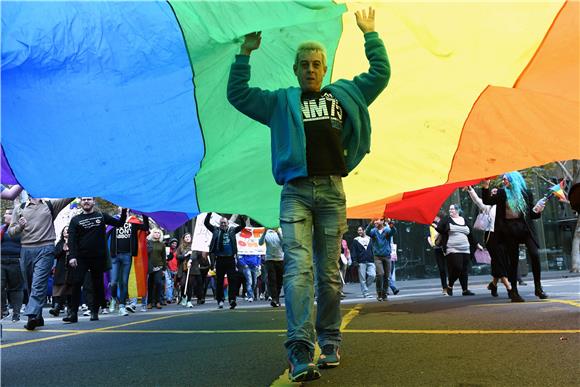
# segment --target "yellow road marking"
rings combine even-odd
[[[68,333],[66,334],[34,339],[21,341],[13,343],[0,345],[0,349],[10,348],[11,347],[34,343],[40,342],[73,336],[91,333],[99,333],[104,331],[106,332],[114,329],[133,325],[146,323],[156,321],[182,316],[194,314],[191,312],[189,313],[184,313],[176,314],[165,316],[133,322],[112,326],[105,327],[88,330],[77,331],[73,333]],[[3,329],[7,331],[12,331],[12,329]],[[19,330],[24,332],[24,329]],[[37,331],[42,332],[43,330]]]
[[[548,299],[544,300],[532,301],[520,303],[513,303],[509,302],[505,303],[489,304],[485,304],[469,305],[472,307],[486,307],[507,306],[519,306],[517,307],[526,306],[530,306],[538,304],[547,303],[559,303],[576,307],[580,307],[580,301],[569,300],[555,299]]]
[[[520,330],[516,329],[508,330],[421,330],[387,329],[378,329],[350,330],[346,329],[343,333],[361,333],[365,334],[372,333],[395,334],[422,334],[445,335],[476,335],[499,334],[576,334],[580,333],[580,329],[562,330]]]
[[[526,329],[496,330],[424,330],[418,329],[414,330],[404,329],[344,329],[343,333],[366,334],[436,334],[440,335],[459,334],[479,335],[492,334],[576,334],[580,333],[580,329],[575,329],[531,330]],[[114,333],[137,334],[239,334],[254,333],[261,334],[286,333],[284,329],[241,330],[143,330],[95,329],[93,330],[81,330],[77,331],[63,330],[41,330],[36,333],[53,333],[68,332],[68,334],[49,337],[41,339],[34,339],[37,341],[49,340],[55,338],[92,333]],[[9,328],[4,330],[10,332],[24,332],[24,329]],[[32,339],[26,342],[33,342]],[[8,347],[14,344],[7,344]],[[13,343],[16,344],[25,342]]]
[[[345,330],[347,326],[359,313],[362,308],[362,304],[358,304],[353,308],[343,317],[340,329],[341,331]]]

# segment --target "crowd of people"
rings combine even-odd
[[[299,45],[292,68],[299,85],[272,91],[249,86],[251,75],[250,56],[261,44],[261,31],[246,35],[231,67],[227,90],[228,101],[241,113],[270,128],[272,169],[275,181],[282,186],[280,205],[280,230],[267,230],[260,242],[267,245],[265,258],[237,254],[236,234],[245,227],[239,223],[233,227],[225,216],[214,226],[206,217],[205,226],[212,234],[209,252],[193,251],[191,234],[165,244],[162,231],[157,228],[150,229],[146,246],[142,246],[139,235],[149,228],[149,219],[128,218],[126,209],[117,218],[97,211],[92,197],[81,197],[81,213],[72,218],[57,245],[53,222],[56,216],[73,199],[47,200],[31,198],[15,208],[8,226],[2,229],[2,256],[4,261],[5,237],[11,266],[6,275],[14,276],[20,266],[27,291],[24,313],[28,318],[25,328],[31,330],[44,325],[42,311],[54,262],[58,255],[55,279],[58,294],[52,312],[57,315],[68,304],[65,323],[77,323],[79,305],[88,299],[90,320],[98,320],[98,311],[107,309],[105,291],[111,290],[109,310],[124,315],[135,311],[138,300],[127,291],[132,258],[146,247],[148,256],[146,271],[148,292],[141,295],[142,310],[163,307],[164,303],[177,301],[191,307],[205,302],[208,286],[213,277],[218,308],[225,308],[226,297],[230,309],[236,309],[240,288],[248,301],[260,295],[258,283],[265,283],[272,307],[278,307],[283,288],[287,323],[287,339],[284,345],[288,355],[290,381],[301,382],[320,378],[320,370],[340,366],[342,342],[340,300],[349,262],[358,267],[362,296],[370,297],[372,282],[376,283],[376,299],[385,302],[389,290],[398,293],[393,277],[396,252],[391,246],[396,230],[393,224],[380,218],[361,230],[349,248],[341,239],[347,229],[346,200],[342,179],[352,171],[370,151],[371,125],[368,107],[387,86],[392,71],[384,44],[375,28],[375,11],[370,8],[355,13],[356,24],[362,33],[369,69],[350,80],[342,79],[322,87],[327,72],[326,49],[321,43],[309,41]],[[503,258],[495,257],[497,281],[509,277],[511,301],[519,301],[514,273],[517,245],[524,242],[531,252],[537,296],[547,298],[541,287],[536,237],[531,220],[538,216],[542,208],[531,208],[531,195],[516,175],[507,174],[504,188],[491,195],[485,182],[482,203],[496,207],[492,243],[497,242]],[[454,281],[459,280],[464,295],[473,295],[468,287],[467,268],[470,255],[476,247],[471,230],[457,205],[451,205],[449,217],[441,217],[429,239],[436,248],[437,261],[442,266],[441,279],[445,293],[452,296]],[[10,286],[10,301],[16,311],[19,304],[15,282],[2,281]],[[107,248],[107,224],[113,228],[112,244]],[[318,359],[314,359],[315,345],[321,347]],[[109,273],[111,286],[106,287],[103,280]],[[497,283],[495,279],[489,284],[493,295]]]

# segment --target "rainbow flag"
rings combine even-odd
[[[549,195],[552,195],[558,198],[559,201],[564,202],[568,202],[565,191],[564,192],[565,186],[565,180],[562,180],[560,183],[550,187],[549,191]]]
[[[147,280],[148,264],[147,241],[147,232],[138,229],[138,236],[137,234],[139,248],[137,256],[133,256],[133,260],[131,270],[129,277],[128,290],[129,297],[143,297],[147,295]],[[133,216],[127,220],[127,222],[140,224],[141,222],[137,217]]]
[[[6,2],[2,4],[2,181],[18,181],[35,197],[101,196],[117,204],[151,214],[153,218],[170,230],[202,211],[246,214],[267,226],[278,225],[280,188],[272,178],[269,129],[237,112],[226,100],[227,73],[245,33],[262,30],[262,47],[252,54],[252,86],[271,89],[298,85],[292,70],[295,47],[304,40],[320,40],[328,49],[326,84],[368,70],[361,34],[352,12],[372,5],[376,10],[376,27],[386,46],[393,69],[389,86],[370,107],[372,127],[371,152],[345,180],[349,218],[384,216],[429,223],[449,191],[460,185],[488,176],[559,160],[580,158],[578,27],[578,1],[444,2],[440,1],[344,3],[329,1],[286,2],[239,1],[57,2]]]

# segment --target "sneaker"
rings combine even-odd
[[[451,287],[447,287],[446,290],[448,296],[453,296],[453,288]]]
[[[122,306],[119,306],[119,310],[118,314],[121,316],[128,316],[129,313],[128,313],[126,308]]]
[[[101,314],[109,314],[109,309],[105,307],[106,308],[101,308]]]
[[[272,307],[276,308],[280,306],[280,304],[275,301],[271,301],[270,304]]]
[[[293,382],[303,382],[318,379],[321,375],[316,365],[312,359],[312,355],[308,347],[304,344],[298,343],[291,348],[288,359],[290,367],[289,374],[289,379]]]
[[[398,295],[400,291],[398,288],[393,291],[393,295]]]
[[[82,304],[81,306],[81,310],[84,311],[88,310],[88,306],[86,304]]]
[[[12,317],[12,322],[19,322],[20,320],[20,315],[18,314],[13,314]]]
[[[250,302],[250,303],[254,301],[254,300],[251,296],[249,299],[248,297],[248,302]]]
[[[444,296],[448,296],[449,295],[447,289],[448,288],[444,288],[443,290],[442,288],[442,293]]]
[[[462,295],[465,296],[473,296],[476,294],[474,293],[469,290],[466,290],[462,292]]]
[[[232,300],[229,302],[230,306],[230,307],[228,308],[232,310],[236,308],[237,304],[238,303],[234,300]]]
[[[193,303],[192,305],[191,301],[188,301],[186,305],[187,308],[193,308]]]
[[[142,305],[140,311],[143,312],[147,312],[148,308],[147,305]]]
[[[83,312],[83,316],[90,316],[91,314],[91,313],[88,309]]]
[[[109,311],[110,313],[114,313],[115,312],[116,300],[113,298],[112,298],[109,305]]]
[[[332,368],[336,367],[340,364],[340,360],[339,347],[333,344],[325,344],[321,349],[321,353],[318,358],[317,365],[320,368]]]
[[[136,311],[136,305],[132,304],[130,304],[125,307],[125,308],[128,312],[135,313]]]
[[[221,300],[218,304],[218,309],[223,309],[224,306],[224,302],[222,301]]]

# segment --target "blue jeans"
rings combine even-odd
[[[396,261],[391,261],[390,270],[389,282],[389,286],[390,288],[393,292],[397,290],[396,283],[396,278],[395,267]]]
[[[342,286],[339,271],[340,246],[343,234],[346,230],[346,201],[341,178],[336,176],[299,178],[284,184],[281,195],[280,222],[283,234],[284,266],[284,291],[288,326],[286,348],[290,350],[294,344],[305,343],[313,353],[316,338],[314,330],[316,326],[319,346],[330,344],[339,345],[341,341],[340,327],[341,323],[340,303]],[[314,289],[314,275],[317,283],[317,313],[315,327],[313,321]]]
[[[250,267],[246,265],[240,265],[245,278],[246,283],[247,297],[255,298],[254,290],[256,289],[257,283],[258,271],[257,267]]]
[[[128,282],[132,264],[132,258],[130,253],[118,253],[116,256],[111,258],[112,265],[111,272],[111,293],[114,298],[118,298],[120,306],[124,306],[128,295]]]
[[[23,276],[25,280],[25,285],[29,295],[29,298],[24,315],[34,317],[41,317],[44,304],[46,299],[48,287],[48,280],[55,258],[55,246],[51,242],[49,245],[37,247],[22,247],[21,252],[21,268]]]
[[[168,301],[172,302],[173,300],[174,283],[174,279],[177,273],[168,269],[165,272],[165,291],[166,289],[165,297],[166,301]]]

